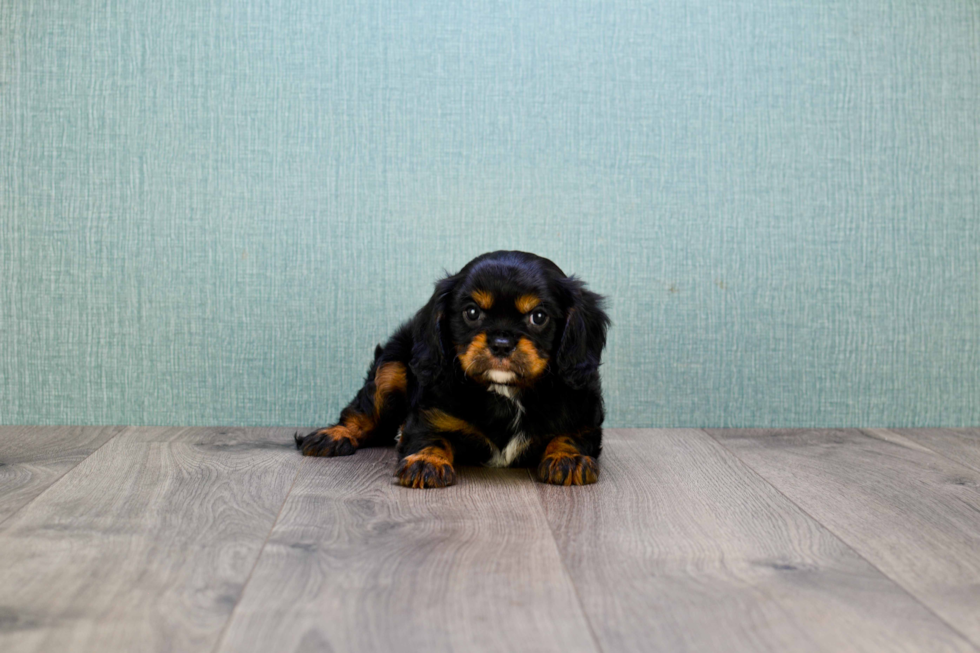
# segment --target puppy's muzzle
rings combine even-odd
[[[525,337],[515,337],[506,333],[497,332],[491,336],[485,333],[478,334],[467,346],[457,345],[459,357],[464,373],[473,378],[484,382],[508,385],[530,385],[544,371],[548,359],[537,351],[531,341]]]

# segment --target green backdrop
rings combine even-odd
[[[603,369],[610,426],[964,425],[980,423],[980,6],[966,0],[562,2],[332,2],[328,0],[148,2],[5,0],[0,15],[0,423],[324,424],[356,391],[376,343],[423,303],[436,277],[486,250],[518,247],[548,256],[610,297],[614,324]]]

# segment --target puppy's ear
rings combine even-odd
[[[412,329],[413,341],[412,357],[410,368],[423,384],[429,384],[439,379],[446,370],[448,360],[445,347],[448,303],[452,292],[458,280],[457,276],[449,276],[437,282],[435,292],[427,303],[415,316]]]
[[[574,277],[569,277],[558,281],[568,304],[566,319],[556,357],[557,370],[560,376],[573,388],[581,388],[588,384],[597,374],[606,340],[606,333],[611,321],[603,309],[604,297],[586,289],[582,281]]]

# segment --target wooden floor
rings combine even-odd
[[[69,427],[0,427],[0,651],[336,651],[935,651],[980,651],[980,430],[607,430],[599,484],[579,489],[539,485],[526,470],[462,469],[456,486],[440,490],[409,490],[392,484],[393,450],[376,448],[338,459],[304,459],[293,449],[292,429]]]

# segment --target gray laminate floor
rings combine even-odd
[[[599,484],[575,489],[537,484],[526,470],[459,469],[459,485],[443,490],[409,490],[392,484],[393,450],[372,448],[338,460],[302,458],[292,446],[292,429],[68,427],[0,427],[0,651],[452,651],[980,651],[980,429],[883,430],[607,430]]]

